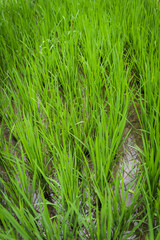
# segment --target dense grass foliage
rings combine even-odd
[[[136,239],[160,239],[160,98],[160,6],[159,1],[149,0],[68,0],[64,1],[24,0],[0,0],[0,176],[0,239],[100,239],[132,239],[134,234]],[[131,203],[127,206],[127,197],[134,183],[130,183],[129,188],[124,190],[124,183],[121,174],[112,175],[115,167],[121,157],[121,151],[122,145],[129,134],[124,136],[125,127],[129,120],[130,107],[134,105],[134,111],[140,121],[143,147],[138,146],[140,171],[137,175]],[[135,127],[131,124],[130,129]],[[120,193],[120,184],[122,189]]]

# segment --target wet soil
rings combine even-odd
[[[130,133],[129,134],[119,151],[119,154],[121,154],[121,157],[116,165],[113,172],[113,174],[114,178],[117,174],[122,172],[122,176],[126,192],[128,188],[131,183],[135,181],[136,177],[140,170],[139,166],[140,166],[141,162],[140,160],[138,148],[142,149],[142,145],[141,128],[139,120],[133,104],[131,104],[131,105],[128,116],[128,120],[127,120],[123,135],[124,139],[128,133]],[[132,199],[132,193],[129,193],[127,201],[127,202],[128,207],[131,203]],[[140,108],[137,103],[136,107],[139,115],[140,115]],[[131,189],[134,191],[134,184]],[[123,167],[123,172],[122,170]],[[121,192],[121,187],[120,190]]]
[[[124,185],[124,191],[130,190],[128,194],[127,199],[126,206],[128,207],[131,205],[134,191],[136,186],[136,180],[138,175],[141,174],[141,165],[142,165],[138,148],[143,149],[142,137],[141,132],[141,127],[138,115],[140,116],[141,115],[140,106],[137,104],[135,104],[135,107],[132,103],[129,111],[128,120],[126,123],[125,129],[123,134],[123,138],[124,138],[129,134],[119,151],[119,154],[121,154],[121,156],[113,171],[113,175],[115,178],[117,174],[121,174],[123,181]],[[138,233],[134,234],[129,238],[131,239],[138,239],[145,240],[145,236],[143,231],[139,231]],[[120,182],[120,194],[122,198],[122,180]],[[134,228],[134,223],[130,225],[129,232]],[[141,212],[142,211],[142,206],[140,206],[137,211]],[[145,228],[142,230],[147,230],[146,227],[142,227]],[[136,221],[135,224],[137,224]],[[136,106],[136,111],[135,109]]]

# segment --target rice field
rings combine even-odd
[[[53,0],[48,1],[40,0],[0,0],[0,239],[5,240],[49,240],[60,239],[69,240],[73,239],[92,240],[127,240],[131,239],[148,240],[160,240],[160,5],[158,0]]]

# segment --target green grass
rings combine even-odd
[[[131,235],[136,235],[136,239],[160,239],[160,139],[160,46],[159,42],[160,30],[160,8],[159,1],[151,0],[131,0],[125,1],[107,0],[87,0],[46,1],[40,0],[0,0],[0,176],[0,239],[67,239],[114,239],[130,239]],[[128,122],[131,106],[135,107],[134,111],[140,122],[143,147],[137,146],[140,158],[140,170],[135,180],[136,186],[133,192],[131,188],[134,183],[130,183],[129,187],[126,191],[122,173],[113,176],[113,171],[121,156],[122,145],[125,141],[124,131]],[[127,197],[131,192],[133,196],[129,207],[127,203]]]

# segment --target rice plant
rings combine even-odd
[[[33,0],[0,0],[0,158],[0,239],[106,239],[160,239],[160,206],[159,202],[160,192],[160,80],[160,46],[159,42],[160,28],[160,6],[157,0],[133,0],[123,1],[111,0],[107,1],[101,0],[88,1],[80,0],[53,1]],[[133,165],[126,174],[126,164]]]

